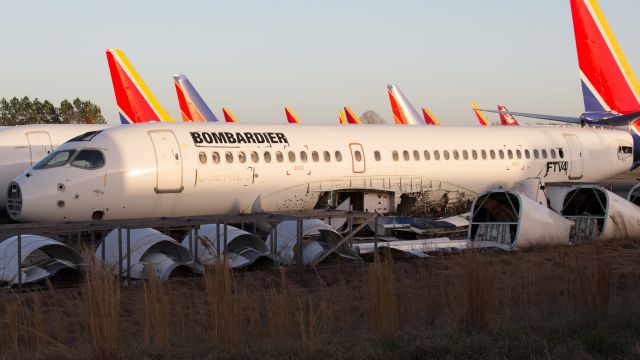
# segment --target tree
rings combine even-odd
[[[0,99],[0,125],[5,126],[36,124],[78,124],[82,123],[101,124],[107,123],[102,115],[100,107],[88,101],[84,101],[76,98],[71,102],[67,100],[62,101],[58,109],[48,100],[42,101],[37,98],[31,100],[26,96],[20,99],[16,97],[9,100],[4,98]]]
[[[385,119],[383,118],[373,110],[368,110],[361,115],[360,118],[361,121],[366,124],[385,124],[387,123]]]

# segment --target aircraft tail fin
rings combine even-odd
[[[427,123],[429,125],[440,125],[440,121],[431,113],[427,107],[423,107],[422,109],[423,115],[426,124]]]
[[[127,124],[154,121],[172,122],[174,121],[162,107],[124,54],[120,49],[107,49],[106,54],[120,118],[122,124]]]
[[[299,124],[303,123],[301,121],[293,111],[291,108],[287,107],[285,107],[285,112],[287,119],[288,122],[294,124]]]
[[[394,117],[394,122],[398,124],[417,125],[424,124],[422,118],[418,112],[413,106],[408,99],[402,92],[396,84],[387,85],[388,93]]]
[[[477,105],[473,102],[471,104],[475,115],[482,126],[489,126],[490,124],[486,118],[483,112],[478,109]]]
[[[339,123],[342,124],[347,124],[347,121],[344,113],[343,110],[340,110],[339,113]]]
[[[518,126],[519,124],[517,120],[509,113],[507,108],[506,107],[502,105],[498,105],[497,107],[500,115],[501,125],[506,126]]]
[[[361,120],[358,118],[348,106],[347,105],[344,109],[346,115],[347,121],[350,124],[362,124]]]
[[[621,114],[627,114],[640,111],[640,86],[626,58],[596,0],[570,0],[576,45],[583,92],[584,103],[586,112],[611,112]]]
[[[228,108],[224,107],[222,108],[225,120],[228,123],[238,123],[238,121]]]
[[[174,83],[177,95],[183,121],[188,122],[217,122],[218,120],[209,107],[200,95],[195,89],[189,80],[186,75],[175,74],[177,75],[173,75]]]

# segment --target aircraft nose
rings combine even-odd
[[[11,182],[7,190],[7,210],[8,214],[12,220],[16,221],[20,221],[21,214],[22,210],[22,194],[20,186],[15,182]]]

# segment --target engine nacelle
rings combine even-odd
[[[523,193],[518,191],[494,190],[481,194],[474,200],[471,210],[471,216],[468,236],[468,240],[474,242],[484,241],[497,243],[507,248],[514,248],[523,249],[537,246],[556,245],[565,245],[570,244],[570,238],[573,222],[564,218],[553,211],[528,197]]]
[[[588,185],[582,185],[573,187],[555,187],[547,188],[551,208],[566,218],[575,222],[575,233],[572,239],[573,242],[584,242],[598,240],[611,240],[635,237],[640,236],[640,207],[613,193],[600,186]]]

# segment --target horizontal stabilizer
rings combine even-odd
[[[526,113],[507,111],[501,111],[485,109],[480,109],[480,111],[492,113],[505,114],[516,116],[547,120],[554,121],[569,123],[580,124],[582,120],[578,117],[561,116],[541,114]]]

